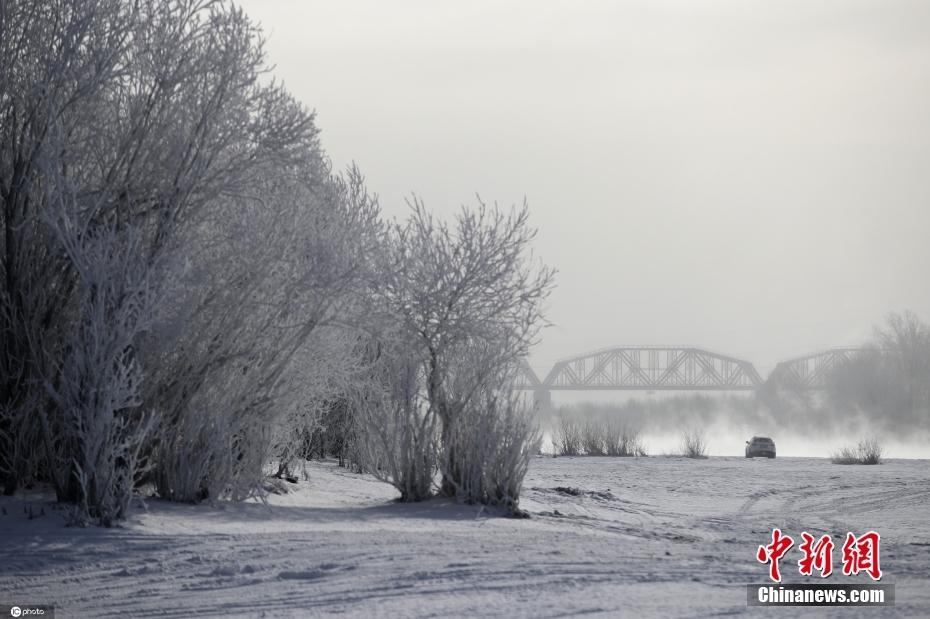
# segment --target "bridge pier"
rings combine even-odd
[[[534,404],[538,412],[550,413],[552,409],[551,392],[547,389],[538,388],[533,391]]]

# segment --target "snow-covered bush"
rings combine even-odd
[[[360,424],[360,451],[365,469],[380,479],[391,484],[399,491],[403,502],[421,501],[431,496],[438,463],[438,420],[424,396],[423,369],[419,359],[409,354],[409,347],[397,344],[394,350],[378,354],[367,371],[358,380],[358,387],[352,391],[354,408]]]
[[[532,455],[538,452],[541,440],[531,406],[525,401],[524,396],[510,391],[507,387],[509,380],[499,378],[479,387],[479,392],[455,415],[452,424],[444,434],[446,443],[441,462],[444,476],[453,485],[455,496],[462,502],[502,506],[515,513],[519,512],[518,503],[523,480]]]
[[[585,454],[591,456],[602,456],[606,454],[606,425],[594,420],[593,420],[589,420],[583,425],[582,438],[582,448]]]
[[[874,438],[869,439],[861,439],[855,448],[847,446],[842,448],[831,456],[831,461],[835,464],[854,464],[871,465],[880,464],[884,450],[879,441]]]
[[[50,367],[44,384],[53,404],[51,411],[40,409],[39,416],[45,435],[48,463],[59,500],[76,503],[80,519],[93,518],[107,526],[124,516],[132,497],[136,481],[143,471],[142,450],[158,419],[157,410],[142,408],[141,389],[143,375],[136,348],[139,335],[150,326],[152,291],[147,265],[139,256],[139,246],[133,234],[121,234],[105,226],[94,226],[82,216],[76,196],[59,184],[49,197],[50,213],[47,222],[56,235],[78,277],[76,315],[65,348],[64,358]]]
[[[646,452],[640,440],[638,432],[631,426],[615,420],[610,420],[602,423],[606,456],[613,456],[626,457],[633,456],[645,456]]]
[[[704,432],[698,429],[687,429],[683,431],[681,441],[681,451],[683,456],[690,458],[706,458],[706,440]]]
[[[570,456],[580,455],[582,446],[581,433],[581,426],[578,421],[567,415],[561,415],[555,430],[553,440],[554,447],[557,455]]]
[[[643,456],[647,453],[640,440],[639,433],[633,426],[615,419],[597,419],[591,415],[583,422],[578,419],[579,413],[569,408],[559,415],[553,434],[553,444],[556,455],[579,455],[624,457],[629,456]]]

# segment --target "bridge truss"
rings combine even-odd
[[[830,372],[839,364],[847,362],[867,350],[859,348],[835,348],[784,361],[776,365],[765,384],[751,362],[694,347],[656,346],[616,346],[558,361],[542,381],[524,360],[518,369],[513,385],[514,389],[532,391],[537,403],[548,407],[551,401],[551,391],[558,390],[727,391],[754,391],[765,385],[776,385],[802,390],[824,389]]]
[[[692,347],[621,346],[601,350],[557,362],[541,385],[548,390],[754,390],[763,382],[750,362]]]
[[[808,390],[825,389],[829,375],[837,366],[849,362],[869,349],[857,348],[834,348],[779,362],[769,376],[768,382],[796,389]]]
[[[516,370],[512,388],[517,390],[534,391],[542,388],[542,383],[536,374],[524,359],[522,360]]]

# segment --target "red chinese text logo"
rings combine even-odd
[[[782,536],[781,531],[777,528],[772,531],[772,543],[766,546],[759,546],[757,553],[757,560],[762,563],[769,563],[770,578],[776,582],[780,582],[781,578],[779,568],[779,561],[784,555],[794,544],[793,539],[789,536]]]
[[[853,533],[848,533],[842,549],[843,557],[843,575],[854,575],[864,570],[874,580],[879,580],[882,576],[879,560],[879,551],[880,535],[876,532],[870,531],[857,538]]]
[[[880,580],[882,576],[879,559],[880,543],[880,535],[873,530],[857,537],[852,533],[847,533],[842,549],[842,573],[847,576],[865,572],[874,580]],[[835,546],[829,534],[822,535],[818,540],[808,532],[801,532],[802,543],[798,547],[803,557],[797,561],[800,575],[812,576],[816,569],[823,579],[833,574],[833,551]],[[769,564],[769,577],[776,582],[781,582],[779,562],[794,545],[794,539],[777,528],[772,531],[771,543],[758,547],[756,558],[760,563]]]
[[[815,542],[813,536],[806,532],[802,532],[802,537],[803,541],[799,548],[804,555],[802,559],[798,561],[800,575],[812,575],[814,569],[818,570],[823,578],[829,577],[832,573],[833,569],[832,556],[834,545],[830,535],[824,535]]]

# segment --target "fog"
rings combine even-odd
[[[543,377],[556,359],[615,344],[691,344],[752,361],[764,379],[777,361],[830,347],[862,344],[888,312],[909,309],[925,319],[930,316],[929,247],[930,149],[930,5],[924,2],[832,1],[763,3],[707,2],[472,3],[454,6],[423,3],[248,1],[240,3],[268,32],[267,53],[287,87],[316,111],[324,145],[337,168],[357,161],[388,215],[404,216],[412,192],[437,213],[449,215],[479,195],[505,205],[527,199],[538,234],[534,252],[560,273],[546,313],[550,323],[529,361]],[[825,455],[817,435],[800,429],[792,439],[800,455]],[[735,419],[723,424],[740,436],[752,430]],[[581,392],[565,398],[576,402],[592,399]],[[621,403],[629,396],[618,393],[604,396]],[[892,452],[916,454],[910,446]]]
[[[891,420],[871,419],[860,412],[849,414],[821,405],[815,415],[791,415],[784,411],[772,411],[757,401],[754,395],[661,394],[640,392],[626,394],[562,395],[553,398],[554,412],[544,419],[545,451],[553,451],[552,442],[561,418],[573,419],[579,422],[617,420],[637,431],[642,446],[650,457],[681,454],[682,434],[696,429],[704,434],[708,455],[743,457],[745,442],[755,435],[773,437],[780,456],[829,458],[843,448],[855,445],[864,438],[878,438],[888,458],[928,458],[929,454],[930,433],[927,428],[895,423]]]

